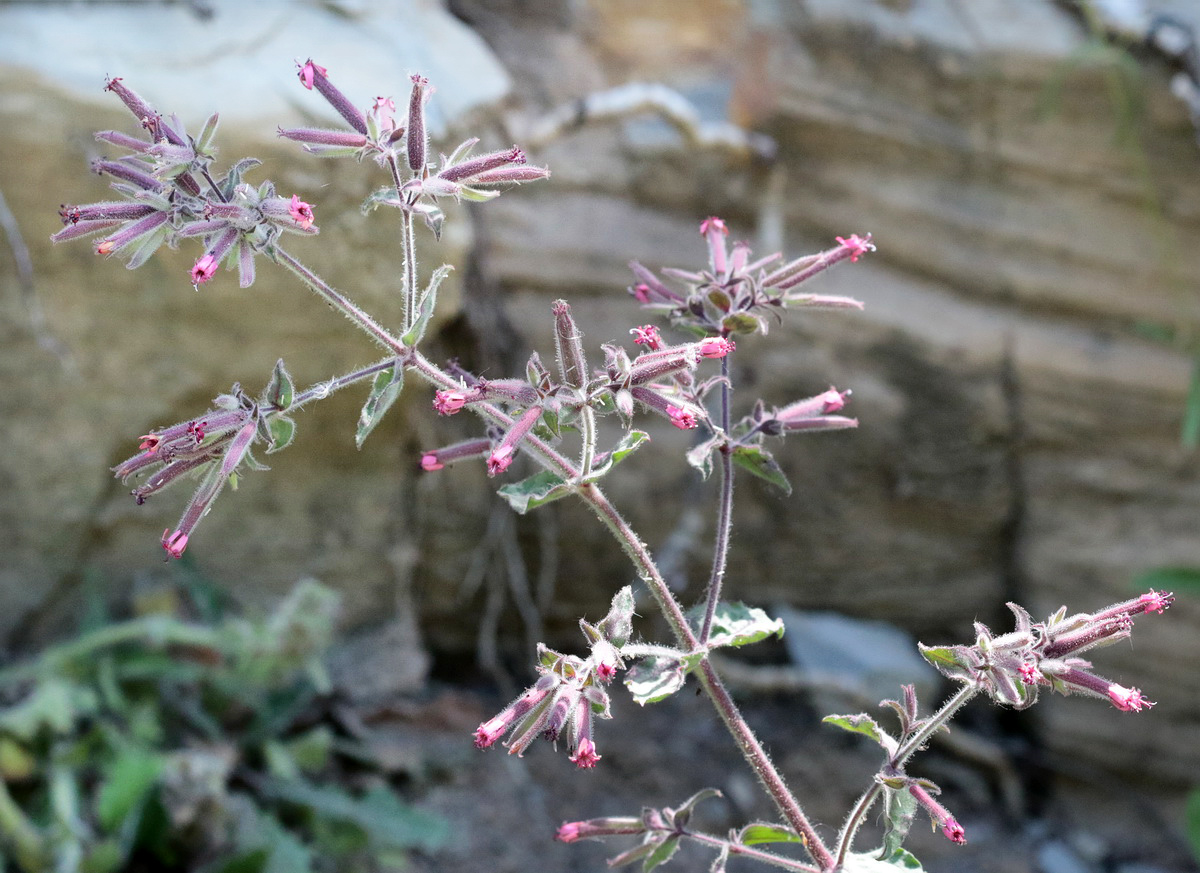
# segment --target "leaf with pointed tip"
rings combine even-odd
[[[878,724],[874,719],[863,713],[851,715],[832,715],[824,717],[822,721],[849,731],[863,734],[882,746],[890,754],[897,749],[896,741],[885,731]]]
[[[722,602],[717,605],[710,631],[708,646],[710,650],[722,646],[740,647],[754,643],[773,635],[781,639],[785,630],[782,620],[772,619],[760,608],[747,606],[739,602],[732,603]],[[697,626],[703,615],[703,606],[689,612],[689,617]]]
[[[760,446],[743,445],[734,448],[733,457],[734,462],[744,469],[772,484],[782,489],[785,493],[790,495],[792,489],[782,470],[769,452]]]
[[[402,203],[397,194],[395,187],[384,186],[374,191],[365,198],[361,206],[362,214],[368,214],[380,206],[400,207]]]
[[[563,478],[548,470],[543,470],[519,482],[507,484],[498,490],[498,494],[506,500],[514,510],[523,515],[529,510],[566,496],[575,490]]]
[[[703,441],[689,450],[686,455],[686,459],[689,465],[698,470],[701,474],[703,479],[707,479],[711,475],[713,468],[712,456],[714,452],[718,450],[724,439],[724,435],[716,434]]]
[[[403,384],[404,369],[398,362],[391,367],[376,374],[371,391],[361,411],[356,433],[356,446],[360,449],[365,440],[400,394]]]
[[[637,430],[632,430],[624,434],[613,450],[604,456],[602,463],[594,467],[588,478],[588,482],[604,475],[614,466],[622,461],[650,439],[647,433]]]
[[[738,843],[747,846],[770,843],[802,843],[803,839],[793,830],[784,826],[766,823],[752,823],[742,828],[738,835]]]
[[[657,702],[667,698],[682,688],[686,680],[686,673],[679,659],[657,656],[650,656],[643,659],[626,671],[624,681],[634,700],[640,705]]]
[[[212,146],[218,126],[219,117],[217,113],[213,113],[206,121],[204,126],[194,142],[196,151],[200,154],[210,157],[215,156],[215,151]]]
[[[897,789],[884,786],[884,792],[886,829],[883,839],[883,854],[890,857],[900,850],[913,822],[918,803],[915,797],[906,789]]]
[[[922,656],[941,673],[949,678],[961,680],[970,678],[969,665],[960,652],[961,647],[955,646],[939,646],[931,647],[918,643],[918,648]]]
[[[271,454],[287,447],[293,441],[295,434],[295,422],[287,416],[280,415],[270,418],[269,426],[271,440],[265,454]]]
[[[453,268],[445,264],[434,271],[418,305],[418,310],[412,326],[401,338],[402,343],[409,348],[415,346],[423,337],[436,306],[437,294],[440,285]]]
[[[166,240],[170,229],[170,223],[161,226],[142,238],[139,243],[137,248],[126,264],[127,269],[136,269],[146,263],[149,259]]]
[[[681,838],[681,834],[671,833],[659,842],[643,862],[642,869],[643,873],[648,873],[669,860],[678,849]]]
[[[501,192],[497,190],[481,190],[463,186],[460,190],[460,196],[465,200],[472,202],[485,202],[499,196]]]
[[[294,384],[284,365],[284,361],[281,357],[276,364],[270,381],[264,393],[264,404],[272,405],[281,411],[288,409],[292,404],[294,397]]]
[[[609,612],[600,623],[597,629],[610,643],[619,648],[627,642],[632,632],[632,618],[635,608],[635,601],[631,586],[626,585],[613,596]]]
[[[722,318],[722,331],[728,333],[746,335],[757,333],[766,333],[766,321],[756,316],[748,313],[732,313]]]
[[[677,827],[685,827],[696,805],[705,800],[719,797],[723,794],[717,789],[711,787],[699,790],[691,796],[675,811],[674,820]]]

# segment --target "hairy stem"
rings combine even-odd
[[[417,268],[415,248],[415,232],[412,212],[403,208],[400,213],[401,221],[403,256],[403,298],[404,302],[403,317],[404,332],[409,331],[418,317],[419,309],[417,295]]]
[[[719,448],[721,476],[717,526],[711,572],[705,598],[705,614],[700,633],[700,641],[702,645],[707,643],[715,613],[719,601],[728,559],[728,552],[732,523],[733,489],[733,447],[727,442]],[[722,376],[721,389],[720,426],[724,434],[728,435],[730,428],[730,405],[729,356],[721,358]]]
[[[759,742],[706,655],[699,662],[696,675],[751,768],[769,794],[783,818],[804,839],[806,847],[822,870],[833,869],[833,856],[807,818],[793,794]],[[694,652],[699,648],[699,641],[689,625],[681,607],[664,580],[647,548],[594,483],[585,483],[577,490],[580,497],[588,504],[617,539],[651,592],[671,627],[678,643],[685,651]]]

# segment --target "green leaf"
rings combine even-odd
[[[1187,592],[1193,595],[1200,594],[1200,567],[1160,567],[1144,572],[1134,580],[1133,587],[1140,590],[1154,589],[1181,592]]]
[[[790,495],[792,490],[782,470],[769,452],[760,446],[736,446],[733,452],[733,460],[739,466],[760,478],[782,489],[786,494]]]
[[[626,671],[624,681],[635,702],[641,705],[657,702],[667,698],[682,688],[686,680],[686,671],[679,659],[659,656],[650,656],[643,659]]]
[[[603,457],[602,463],[598,466],[593,467],[592,471],[588,478],[588,482],[604,475],[613,467],[650,440],[649,435],[643,431],[632,430],[624,434],[613,450]]]
[[[722,318],[722,328],[724,332],[743,335],[765,332],[763,326],[763,319],[748,313],[732,313]]]
[[[710,649],[723,646],[739,647],[755,643],[773,635],[781,639],[785,630],[782,620],[772,619],[760,608],[747,606],[741,603],[728,603],[722,602],[717,605],[712,622],[708,644]],[[699,610],[691,610],[689,615],[695,623],[703,618],[702,606]]]
[[[894,742],[888,733],[882,729],[874,719],[863,713],[851,715],[832,715],[826,716],[822,719],[823,723],[831,724],[847,731],[863,734],[887,749],[889,741],[894,747]]]
[[[437,294],[440,285],[453,268],[449,265],[441,265],[432,275],[418,305],[418,310],[411,328],[401,338],[402,343],[409,348],[415,346],[423,337],[436,306]]]
[[[356,446],[360,449],[365,440],[400,394],[403,384],[404,373],[402,365],[397,361],[393,366],[378,373],[374,380],[371,391],[361,411],[356,434]]]
[[[144,749],[130,747],[122,750],[109,768],[96,800],[96,815],[101,825],[109,832],[117,830],[131,813],[139,812],[144,800],[156,784],[164,765],[164,760],[160,754]]]
[[[216,154],[213,148],[213,142],[218,126],[219,117],[217,113],[213,113],[206,121],[204,126],[195,140],[195,147],[197,152],[208,157],[212,157]]]
[[[277,361],[270,381],[264,393],[264,402],[273,405],[282,412],[292,405],[294,397],[294,386],[293,381],[286,369],[282,358]]]
[[[366,197],[361,206],[362,214],[368,214],[382,205],[400,208],[403,205],[398,196],[395,187],[385,186],[376,190]]]
[[[598,627],[599,632],[613,645],[619,648],[627,642],[632,632],[632,619],[635,609],[635,601],[631,586],[626,585],[613,596],[609,611]]]
[[[1186,836],[1191,848],[1194,859],[1200,861],[1200,787],[1192,789],[1187,798],[1185,809],[1185,824]]]
[[[884,786],[885,798],[885,814],[886,828],[883,840],[882,854],[890,858],[902,850],[902,845],[907,836],[913,822],[918,805],[916,798],[906,789],[897,789]]]
[[[686,827],[695,806],[707,799],[722,797],[720,790],[713,788],[705,788],[695,793],[675,810],[674,821],[677,827]]]
[[[794,831],[783,826],[765,823],[753,823],[746,826],[739,832],[738,841],[743,845],[749,846],[770,843],[803,843],[801,837]]]
[[[921,873],[923,869],[919,861],[910,853],[903,849],[899,849],[881,859],[881,850],[864,853],[853,853],[848,855],[843,865],[840,869],[840,873],[896,873],[897,869]]]
[[[649,873],[657,867],[667,862],[675,853],[678,849],[682,835],[672,833],[658,843],[643,862],[642,869],[643,873]]]
[[[265,454],[271,454],[287,447],[294,439],[296,426],[294,420],[286,416],[278,415],[271,418],[268,425],[271,441]]]
[[[710,478],[713,468],[712,455],[725,440],[725,436],[721,434],[716,434],[705,440],[688,450],[686,457],[688,464],[699,471],[704,479]]]
[[[499,196],[501,192],[497,190],[482,190],[463,186],[460,190],[460,195],[462,199],[473,202],[485,202]]]
[[[969,678],[968,666],[957,650],[961,647],[951,646],[943,646],[931,647],[918,643],[919,652],[928,662],[946,676],[952,679],[964,679]]]
[[[573,492],[574,488],[561,477],[549,470],[543,470],[519,482],[507,484],[498,490],[498,494],[505,499],[516,512],[523,515],[529,510],[561,498]]]

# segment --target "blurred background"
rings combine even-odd
[[[419,473],[420,451],[478,434],[467,416],[440,420],[415,382],[358,452],[353,431],[365,392],[346,391],[302,413],[295,443],[220,499],[179,562],[163,565],[159,537],[188,499],[186,486],[137,506],[108,469],[137,451],[137,435],[199,414],[235,381],[257,394],[280,356],[303,387],[373,361],[377,350],[307,291],[264,264],[250,290],[224,272],[194,293],[187,275],[198,251],[164,251],[135,273],[79,241],[50,248],[59,205],[107,199],[105,182],[87,171],[97,128],[137,132],[132,117],[102,85],[113,74],[194,133],[217,110],[221,161],[252,155],[265,161],[251,176],[314,204],[321,234],[292,244],[299,257],[386,323],[399,320],[397,227],[357,207],[385,178],[374,165],[315,159],[275,137],[276,127],[337,123],[328,105],[296,83],[296,63],[312,57],[360,107],[389,94],[403,107],[414,71],[429,77],[435,144],[445,153],[469,135],[489,149],[519,143],[554,175],[487,204],[451,207],[441,243],[422,233],[421,268],[453,263],[432,346],[484,376],[518,375],[531,347],[553,356],[551,300],[570,299],[592,356],[646,319],[626,293],[629,261],[698,270],[706,257],[697,222],[715,213],[761,254],[817,252],[848,233],[873,233],[879,253],[821,276],[812,290],[862,299],[864,313],[799,313],[737,349],[740,396],[775,403],[849,387],[860,429],[790,441],[776,453],[795,490],[786,498],[755,479],[740,486],[728,593],[783,617],[794,632],[733,665],[733,685],[781,766],[830,834],[877,765],[873,749],[818,722],[826,711],[858,711],[914,681],[931,708],[944,690],[931,669],[907,662],[914,643],[972,642],[974,620],[1007,631],[1011,599],[1042,618],[1061,605],[1088,612],[1170,578],[1185,588],[1167,617],[1141,620],[1135,640],[1097,654],[1096,671],[1159,702],[1153,711],[1127,715],[1099,701],[1051,696],[1024,714],[976,707],[911,770],[938,781],[970,840],[962,849],[918,826],[908,846],[932,870],[1150,873],[1194,869],[1185,821],[1188,795],[1200,781],[1200,603],[1197,599],[1200,405],[1200,158],[1194,0],[1077,3],[1046,0],[421,0],[197,3],[0,3],[0,330],[0,633],[9,666],[0,675],[0,823],[11,869],[321,869],[342,851],[363,869],[596,871],[615,848],[550,842],[561,821],[677,804],[709,784],[726,796],[701,808],[711,832],[774,816],[704,702],[688,694],[642,711],[622,700],[596,737],[605,761],[583,773],[543,743],[520,762],[472,748],[469,733],[529,680],[535,642],[582,652],[577,618],[598,619],[631,572],[619,549],[586,511],[560,502],[519,519],[498,503],[481,468]],[[689,435],[658,432],[609,482],[614,500],[660,557],[685,603],[699,596],[707,569],[712,493],[682,461]],[[676,863],[708,868],[702,852]]]

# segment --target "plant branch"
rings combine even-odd
[[[701,645],[707,645],[716,609],[719,602],[728,559],[728,552],[732,522],[733,488],[733,447],[727,442],[719,449],[721,477],[717,527],[710,579],[706,590],[705,613],[700,633]],[[730,430],[730,402],[729,359],[727,355],[720,360],[722,366],[720,425],[724,434],[728,435]]]

